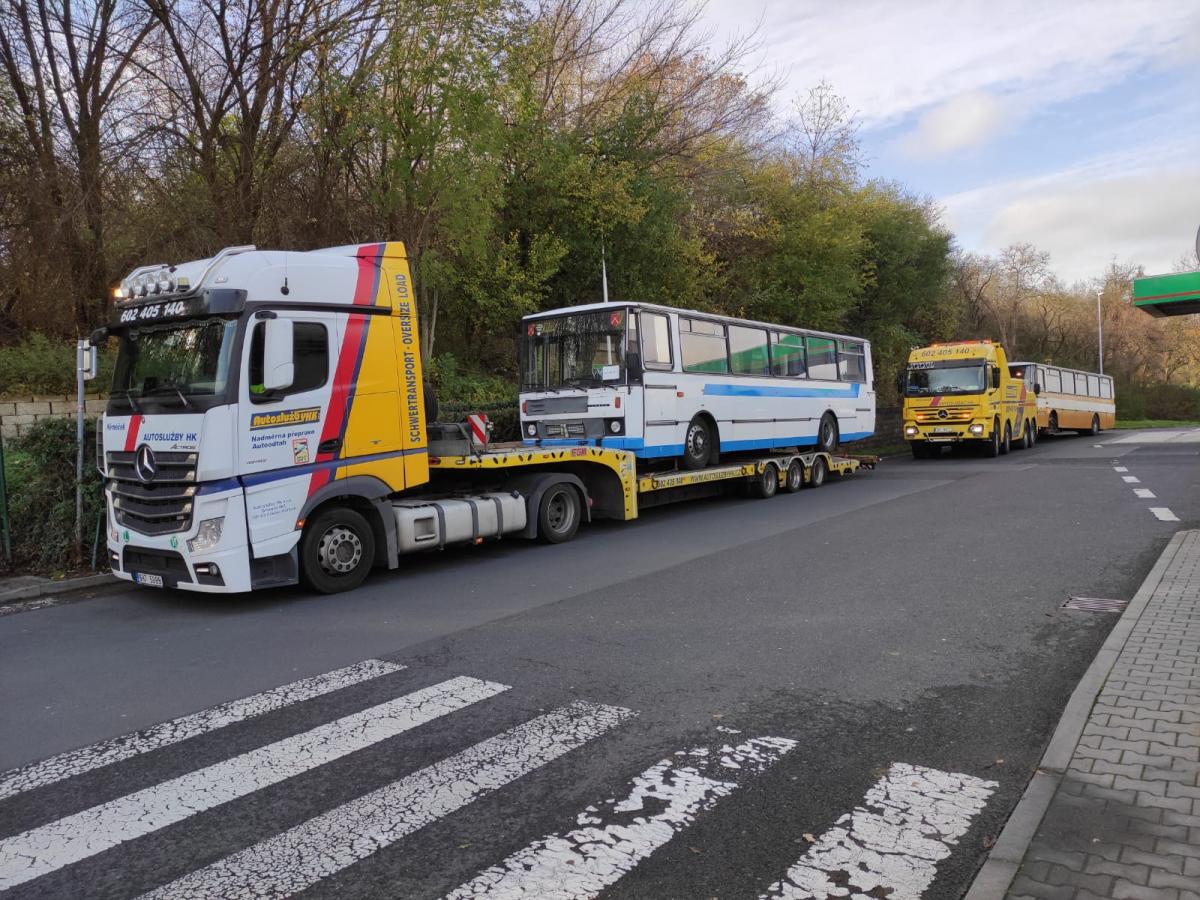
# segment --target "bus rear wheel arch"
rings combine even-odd
[[[1101,429],[1098,415],[1094,413],[1088,429],[1079,429],[1078,434],[1087,434],[1094,435],[1099,434]]]

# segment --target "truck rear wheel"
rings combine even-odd
[[[817,456],[813,461],[809,469],[808,487],[817,488],[823,485],[826,479],[828,472],[828,468],[823,456]]]
[[[367,576],[374,562],[375,550],[374,534],[366,518],[355,510],[344,507],[332,507],[321,512],[308,523],[301,541],[300,554],[300,567],[305,583],[316,591],[328,594],[351,590],[359,586]]]
[[[779,469],[772,463],[767,462],[764,466],[763,470],[751,484],[751,492],[754,497],[765,499],[775,496],[779,487]]]
[[[552,486],[542,495],[538,511],[538,537],[546,543],[562,543],[570,540],[575,536],[580,523],[582,511],[579,495],[571,485],[559,483]]]
[[[802,463],[798,459],[792,461],[788,467],[783,487],[786,492],[791,493],[797,492],[803,487],[804,481],[804,472]]]
[[[1003,455],[1007,455],[1012,448],[1012,440],[1011,423],[1004,423],[1003,439],[1000,446],[1000,453]]]

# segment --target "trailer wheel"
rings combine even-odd
[[[821,487],[825,482],[828,472],[828,468],[823,456],[816,456],[809,468],[809,474],[808,487],[815,488]]]
[[[685,436],[683,463],[685,468],[691,470],[701,469],[710,464],[710,460],[713,454],[714,437],[709,420],[697,414],[689,423]]]
[[[344,507],[332,507],[321,512],[307,524],[301,541],[300,558],[301,571],[306,584],[317,591],[328,594],[351,590],[359,586],[370,572],[375,556],[375,541],[372,529],[366,518],[355,510]]]
[[[576,535],[581,519],[581,505],[579,495],[573,487],[567,484],[556,484],[546,490],[541,499],[538,512],[538,537],[545,542],[554,544],[569,541]]]
[[[788,467],[783,485],[784,490],[789,493],[793,493],[798,491],[803,487],[804,481],[804,472],[802,463],[797,458],[790,463]]]
[[[818,428],[816,450],[830,454],[836,452],[839,442],[839,429],[836,416],[827,411],[821,418]]]
[[[778,490],[780,481],[778,468],[772,463],[764,464],[763,471],[751,483],[751,495],[757,498],[764,499],[775,496]]]

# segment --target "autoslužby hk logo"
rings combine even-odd
[[[938,411],[937,415],[939,419],[944,420],[948,417],[948,412],[943,409]]]
[[[134,462],[135,473],[142,482],[148,483],[154,480],[157,470],[157,462],[153,451],[148,444],[142,444],[136,451]]]

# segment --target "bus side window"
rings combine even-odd
[[[670,370],[673,364],[669,320],[666,315],[656,313],[642,312],[640,316],[640,323],[643,367],[647,369]],[[632,326],[633,317],[629,318]]]
[[[728,329],[729,339],[731,371],[735,374],[760,375],[765,376],[770,374],[770,366],[768,353],[767,334],[763,329],[734,325],[730,325]]]
[[[829,338],[806,336],[806,342],[808,365],[808,378],[833,381],[838,379],[838,367],[835,341]]]
[[[1043,386],[1044,390],[1053,393],[1062,393],[1061,375],[1059,370],[1051,368],[1046,370],[1046,380]]]
[[[783,377],[805,377],[806,369],[803,336],[795,334],[779,332],[771,332],[771,343],[772,374]]]
[[[1098,376],[1092,375],[1088,375],[1088,396],[1096,398],[1100,397],[1100,393],[1099,380]]]
[[[1104,399],[1112,399],[1112,384],[1111,379],[1107,377],[1103,377],[1100,381],[1100,396]]]
[[[839,371],[841,380],[861,383],[866,381],[865,355],[863,345],[857,342],[838,340],[838,349]]]
[[[682,366],[684,372],[709,373],[729,373],[728,348],[726,342],[725,325],[706,320],[681,318],[679,320]]]

